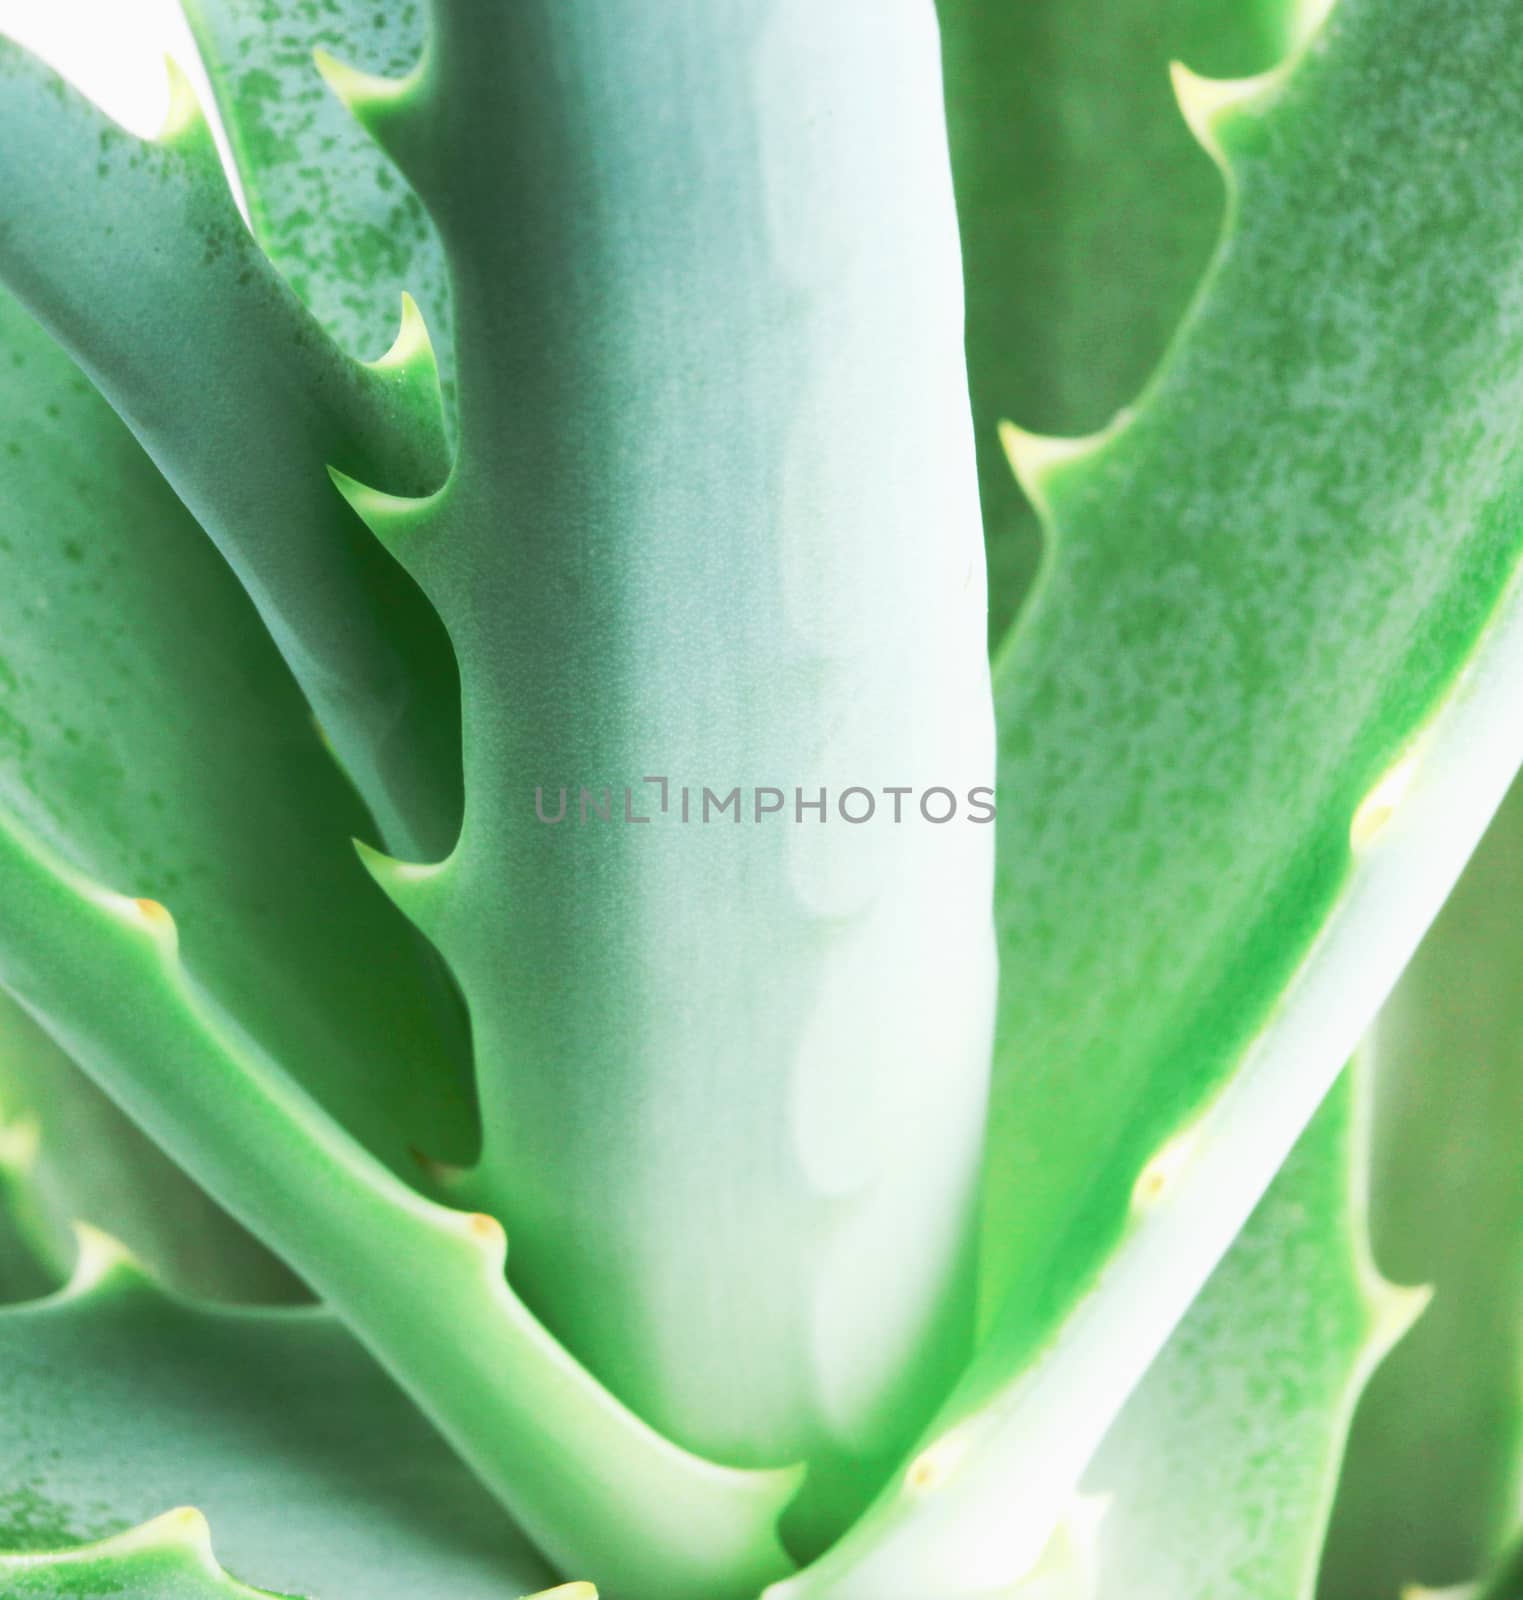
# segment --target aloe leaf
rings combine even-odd
[[[1177,58],[1202,73],[1237,77],[1275,65],[1293,41],[1294,0],[1140,0],[1101,5],[1062,0],[939,0],[949,132],[966,282],[968,363],[990,579],[990,639],[1001,641],[1035,570],[1041,542],[1038,519],[1010,471],[997,431],[1006,417],[1045,434],[1083,434],[1100,427],[1143,388],[1195,291],[1219,232],[1223,207],[1220,179],[1178,115],[1163,66]]]
[[[0,280],[4,280],[128,423],[173,489],[237,572],[386,837],[403,847],[447,848],[458,822],[458,688],[447,641],[417,590],[330,492],[322,469],[329,461],[408,493],[433,486],[444,467],[435,369],[412,317],[392,353],[367,366],[342,354],[281,279],[242,224],[189,88],[179,80],[168,133],[155,143],[128,134],[18,47],[0,39]]]
[[[379,878],[451,961],[472,1009],[485,1142],[472,1192],[514,1230],[514,1280],[554,1329],[639,1413],[693,1449],[747,1463],[846,1457],[871,1476],[946,1388],[965,1354],[971,1306],[966,1242],[983,1116],[991,978],[987,834],[965,796],[988,779],[991,754],[974,475],[961,368],[959,275],[931,8],[912,0],[652,7],[641,0],[503,7],[444,0],[425,62],[400,83],[328,66],[335,87],[403,168],[437,220],[450,264],[459,348],[460,454],[449,483],[428,499],[395,500],[340,474],[340,488],[439,605],[462,665],[467,804],[460,843],[443,863],[374,863]],[[907,786],[897,828],[884,786]]]
[[[0,1575],[12,1600],[57,1600],[124,1595],[134,1600],[273,1600],[269,1591],[255,1591],[233,1578],[222,1568],[212,1548],[210,1531],[199,1511],[184,1506],[128,1532],[75,1549],[20,1555],[0,1555]]]
[[[120,421],[42,331],[8,298],[0,309],[0,810],[23,820],[90,875],[174,908],[190,969],[256,1038],[301,1069],[305,1084],[386,1160],[411,1167],[408,1144],[457,1160],[468,1156],[475,1140],[469,1079],[450,1001],[417,938],[354,863],[349,837],[368,826],[364,812],[326,754],[300,697],[238,583]]]
[[[248,1584],[323,1600],[493,1600],[545,1587],[551,1576],[496,1504],[335,1317],[321,1310],[228,1310],[174,1297],[152,1282],[105,1237],[87,1230],[78,1270],[65,1291],[45,1301],[0,1310],[0,1363],[6,1399],[0,1415],[0,1590],[9,1596],[87,1592],[63,1587],[85,1562],[97,1562],[121,1587],[100,1591],[167,1599],[159,1578],[126,1558],[166,1534],[186,1534],[186,1553],[206,1555],[206,1521],[214,1528],[218,1558]],[[154,1540],[132,1536],[108,1549],[70,1552],[57,1566],[37,1554],[108,1537],[189,1503],[200,1509],[159,1523]]]
[[[1312,1596],[1349,1422],[1361,1387],[1428,1301],[1426,1291],[1394,1289],[1373,1271],[1365,1235],[1365,1178],[1359,1149],[1368,1134],[1355,1110],[1355,1080],[1346,1074],[1319,1110],[1249,1221],[1115,1422],[1085,1480],[1085,1492],[1106,1503],[1096,1538],[1099,1600],[1307,1600]]]
[[[1379,1066],[1374,1124],[1372,1220],[1376,1261],[1399,1281],[1433,1283],[1434,1305],[1375,1377],[1357,1415],[1324,1575],[1323,1596],[1391,1600],[1415,1582],[1437,1588],[1484,1576],[1523,1533],[1523,1176],[1517,1132],[1523,1121],[1523,997],[1518,990],[1523,892],[1523,785],[1515,787],[1373,1029],[1373,1050]]]
[[[96,886],[10,820],[0,817],[0,899],[8,909],[0,934],[0,979],[167,1152],[278,1252],[351,1327],[419,1403],[548,1556],[564,1570],[606,1573],[614,1592],[631,1600],[740,1600],[789,1565],[776,1539],[776,1519],[798,1485],[796,1472],[741,1471],[711,1464],[677,1448],[626,1410],[560,1348],[508,1289],[504,1276],[506,1240],[499,1223],[427,1201],[379,1164],[213,1004],[180,962],[174,920],[162,906]],[[88,974],[69,958],[82,947],[93,952]]]
[[[250,1302],[291,1301],[304,1293],[288,1271],[242,1229],[151,1142],[15,1003],[0,993],[0,1181],[7,1190],[12,1229],[32,1266],[11,1294],[0,1281],[0,1298],[21,1300],[64,1281],[75,1260],[75,1222],[107,1228],[170,1288],[218,1300]]]
[[[315,49],[338,55],[370,73],[401,73],[414,64],[423,46],[426,7],[419,3],[389,7],[353,0],[319,9],[291,0],[186,0],[185,7],[238,168],[255,237],[309,308],[347,352],[368,357],[385,342],[401,292],[413,294],[435,339],[446,397],[453,389],[448,284],[438,238],[416,195],[330,94],[313,61]]]
[[[33,1180],[40,1136],[34,1122],[0,1113],[0,1304],[31,1299],[46,1293],[60,1281],[50,1256],[50,1217],[36,1201]]]
[[[912,1463],[831,1556],[779,1595],[881,1596],[887,1584],[950,1596],[996,1589],[1032,1561],[1101,1433],[1252,1208],[1452,884],[1518,764],[1522,732],[1503,711],[1522,656],[1516,515],[1523,314],[1512,286],[1523,211],[1519,13],[1503,4],[1345,0],[1291,70],[1229,89],[1184,80],[1187,115],[1230,174],[1230,223],[1207,287],[1144,401],[1100,439],[1056,445],[1012,435],[1016,461],[1053,532],[1049,563],[995,676],[1002,751],[997,908],[1002,968],[985,1259],[1003,1298],[974,1366]]]

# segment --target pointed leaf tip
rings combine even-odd
[[[1404,1286],[1396,1284],[1376,1273],[1367,1285],[1366,1298],[1370,1309],[1369,1360],[1379,1362],[1406,1335],[1422,1315],[1434,1297],[1435,1289],[1433,1285]]]
[[[141,1266],[128,1248],[112,1235],[87,1222],[77,1221],[72,1224],[77,1253],[74,1267],[62,1292],[67,1298],[77,1298],[88,1294],[118,1272],[125,1271],[137,1276],[144,1276]]]
[[[162,902],[149,897],[116,894],[108,891],[103,892],[91,884],[96,898],[103,898],[112,911],[130,926],[140,933],[145,933],[172,952],[178,950],[178,929],[174,916]]]
[[[401,312],[398,332],[391,346],[382,356],[367,364],[374,370],[385,371],[421,367],[431,372],[437,373],[437,361],[425,320],[413,296],[404,290],[401,295]]]
[[[197,1507],[183,1506],[171,1510],[149,1526],[159,1528],[164,1542],[173,1543],[190,1550],[210,1564],[215,1566],[210,1525],[204,1515]]]
[[[1096,453],[1129,420],[1130,410],[1123,410],[1099,433],[1072,437],[1047,436],[1030,432],[1007,420],[999,424],[1000,442],[1012,470],[1022,490],[1046,522],[1051,521],[1053,513],[1051,493],[1055,477],[1059,471]]]
[[[209,134],[196,91],[190,79],[173,56],[166,54],[163,58],[168,83],[169,95],[165,117],[153,142],[163,145],[171,145]]]
[[[1199,144],[1219,167],[1226,168],[1227,156],[1223,135],[1230,122],[1252,109],[1256,109],[1283,80],[1286,68],[1277,67],[1259,75],[1234,79],[1214,79],[1200,76],[1178,60],[1170,63],[1170,76],[1177,104],[1186,123]]]
[[[359,517],[383,544],[397,554],[399,544],[426,525],[442,490],[432,495],[419,497],[396,496],[363,484],[330,465],[328,471],[332,482]]]
[[[340,60],[320,47],[313,52],[314,65],[337,98],[373,139],[395,157],[396,153],[387,137],[388,126],[419,85],[424,69],[423,60],[404,77],[394,78],[369,73]]]
[[[351,111],[394,98],[405,87],[406,81],[370,73],[340,59],[324,48],[318,47],[312,51],[312,60],[319,73],[338,99]]]
[[[429,889],[439,878],[448,864],[448,859],[435,863],[415,863],[399,860],[355,837],[352,842],[363,866],[387,898],[424,933],[432,936]]]

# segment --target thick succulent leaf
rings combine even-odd
[[[11,1600],[76,1600],[119,1595],[127,1600],[271,1600],[269,1591],[255,1591],[230,1576],[218,1563],[204,1516],[185,1506],[131,1531],[75,1549],[0,1556],[0,1577]]]
[[[1523,654],[1519,585],[1523,314],[1516,269],[1523,203],[1523,12],[1501,0],[1344,0],[1295,70],[1230,92],[1185,82],[1187,112],[1231,175],[1232,219],[1207,289],[1143,404],[1103,438],[1064,446],[1013,437],[1016,462],[1054,530],[1051,560],[997,673],[1002,785],[997,910],[1003,968],[985,1259],[1003,1298],[973,1369],[912,1464],[829,1559],[782,1594],[875,1597],[888,1582],[950,1595],[990,1591],[1031,1561],[1100,1434],[1252,1208],[1452,884],[1523,755],[1523,727],[1503,712]]]
[[[1375,1258],[1384,1272],[1404,1282],[1431,1282],[1436,1290],[1432,1309],[1376,1376],[1357,1414],[1321,1592],[1330,1600],[1393,1600],[1414,1582],[1437,1588],[1481,1577],[1518,1540],[1523,1522],[1523,1164],[1518,1157],[1523,1094],[1523,784],[1509,798],[1376,1024],[1372,1046],[1379,1067],[1374,1122],[1372,1217]]]
[[[474,1189],[514,1230],[514,1278],[560,1334],[631,1404],[674,1437],[726,1459],[873,1458],[900,1447],[961,1366],[970,1318],[966,1239],[983,1112],[990,985],[988,834],[965,797],[991,775],[975,479],[962,378],[959,277],[932,12],[921,0],[783,1],[492,5],[446,0],[425,65],[403,84],[329,68],[336,86],[404,167],[437,219],[450,258],[460,351],[461,455],[448,485],[429,500],[396,501],[345,479],[344,491],[436,599],[462,662],[467,786],[464,833],[444,864],[375,869],[448,957],[472,1006],[485,1154]],[[914,786],[898,827],[884,785]],[[583,785],[613,812],[604,822],[584,810]]]
[[[467,1070],[450,997],[426,949],[354,862],[349,836],[366,828],[365,814],[324,749],[298,692],[237,581],[117,417],[49,338],[8,296],[0,301],[0,803],[95,880],[169,904],[181,928],[188,967],[249,1032],[300,1072],[308,1087],[387,1160],[412,1167],[408,1144],[460,1159],[474,1142]]]
[[[1355,1109],[1355,1082],[1346,1074],[1317,1114],[1248,1223],[1114,1425],[1085,1481],[1085,1491],[1107,1503],[1097,1534],[1098,1600],[1310,1600],[1349,1422],[1361,1385],[1427,1300],[1424,1292],[1395,1290],[1377,1278],[1369,1262],[1364,1229],[1364,1177],[1356,1143],[1365,1133]]]
[[[1046,433],[1083,434],[1098,428],[1138,393],[1161,356],[1207,266],[1223,212],[1220,179],[1178,115],[1163,68],[1174,58],[1210,75],[1237,76],[1272,67],[1291,43],[1294,0],[1128,0],[1124,4],[1050,0],[940,0],[948,123],[966,281],[968,362],[990,578],[990,638],[1001,640],[1034,572],[1040,544],[1039,520],[1010,471],[997,431],[1004,417]]]
[[[454,1211],[424,1199],[377,1162],[218,1009],[180,963],[174,921],[160,904],[117,895],[89,881],[10,820],[0,816],[0,978],[174,1159],[291,1264],[408,1390],[549,1556],[566,1570],[592,1572],[630,1600],[740,1600],[789,1564],[776,1539],[776,1518],[797,1487],[797,1474],[722,1468],[679,1450],[624,1409],[558,1346],[506,1287],[504,1231],[489,1217]],[[74,957],[86,948],[92,956],[86,973]]]
[[[458,821],[458,689],[446,639],[416,588],[330,492],[323,465],[331,461],[408,492],[433,486],[444,467],[433,361],[411,321],[392,354],[366,367],[339,352],[246,233],[188,86],[179,80],[171,129],[158,143],[126,132],[18,47],[0,39],[0,274],[128,423],[175,491],[236,570],[386,836],[400,844],[448,847]]]
[[[0,1184],[16,1248],[24,1252],[14,1290],[9,1293],[4,1268],[0,1265],[0,1299],[23,1299],[64,1281],[75,1260],[75,1222],[107,1228],[171,1288],[220,1300],[270,1302],[301,1298],[303,1290],[291,1274],[174,1165],[12,1000],[0,993]]]
[[[314,63],[314,50],[327,51],[371,73],[401,73],[412,66],[423,49],[426,7],[420,3],[386,6],[371,0],[352,0],[316,7],[303,0],[186,0],[185,6],[237,165],[254,235],[297,293],[340,344],[353,355],[367,357],[384,344],[401,291],[412,293],[434,335],[445,393],[452,389],[453,344],[444,258],[431,222],[409,186],[329,92]]]
[[[170,1296],[123,1259],[103,1236],[87,1234],[78,1272],[65,1292],[47,1301],[0,1310],[0,1586],[7,1596],[92,1592],[62,1586],[86,1562],[100,1562],[101,1591],[164,1599],[157,1578],[127,1562],[125,1549],[69,1553],[64,1570],[16,1558],[108,1537],[183,1505],[194,1504],[214,1528],[217,1555],[241,1580],[267,1590],[331,1600],[497,1600],[546,1586],[551,1576],[489,1495],[337,1319],[323,1310],[221,1310]],[[181,1513],[191,1546],[205,1554],[205,1523],[197,1513]]]
[[[56,1287],[61,1278],[51,1257],[51,1219],[37,1203],[32,1177],[35,1168],[39,1137],[35,1124],[19,1119],[7,1119],[0,1107],[0,1304],[35,1299]]]

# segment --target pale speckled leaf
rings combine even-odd
[[[184,81],[178,81],[171,124],[158,140],[143,141],[125,131],[10,40],[0,40],[0,277],[80,367],[75,385],[93,384],[128,425],[185,507],[233,567],[386,839],[446,843],[458,829],[459,763],[458,679],[439,621],[408,579],[333,494],[324,466],[331,461],[413,493],[434,486],[446,464],[435,368],[415,320],[391,355],[365,365],[338,349],[252,240],[234,204],[213,143]]]
[[[446,396],[452,394],[453,348],[446,269],[433,224],[405,180],[356,124],[324,83],[313,60],[319,48],[371,73],[401,75],[423,54],[427,5],[418,0],[184,0],[247,197],[251,226],[263,247],[307,305],[351,354],[367,359],[384,346],[393,329],[400,292],[412,293],[432,333]]]
[[[990,578],[990,638],[1000,640],[1028,586],[1040,547],[1039,522],[1012,474],[998,438],[998,422],[1007,418],[1042,433],[1083,434],[1098,428],[1141,391],[1200,281],[1222,223],[1223,199],[1219,178],[1185,125],[1169,91],[1166,64],[1178,58],[1207,75],[1237,76],[1270,67],[1288,48],[1295,5],[1285,0],[939,0],[950,141],[966,279],[968,362]]]
[[[369,820],[323,747],[300,695],[233,575],[118,418],[44,332],[8,296],[0,297],[0,805],[101,881],[170,906],[182,929],[187,963],[239,1022],[303,1076],[308,1086],[389,1161],[412,1169],[409,1144],[446,1157],[469,1153],[474,1139],[468,1073],[450,1002],[426,950],[355,863],[350,840]]]

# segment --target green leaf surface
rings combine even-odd
[[[448,847],[458,821],[458,718],[455,668],[437,621],[410,581],[333,496],[322,469],[329,461],[408,493],[433,486],[445,468],[433,361],[408,327],[392,355],[367,367],[341,354],[246,233],[189,88],[178,80],[170,130],[156,143],[131,136],[14,44],[0,39],[0,275],[128,423],[176,493],[236,570],[386,837],[401,846]]]
[[[240,1025],[301,1075],[308,1088],[393,1165],[412,1167],[409,1144],[456,1160],[470,1153],[474,1135],[468,1078],[451,1002],[426,950],[354,862],[349,837],[367,828],[364,812],[323,748],[300,696],[239,584],[118,418],[40,328],[7,296],[0,308],[0,806],[94,879],[169,906],[181,930],[187,966]]]
[[[107,1228],[170,1288],[219,1300],[250,1302],[290,1301],[304,1296],[300,1284],[158,1149],[12,1000],[0,993],[0,1186],[7,1192],[0,1208],[6,1215],[22,1269],[12,1288],[0,1266],[0,1299],[25,1299],[61,1284],[72,1270],[76,1253],[76,1222]]]
[[[0,1115],[0,1304],[37,1298],[55,1288],[61,1279],[50,1256],[50,1219],[36,1203],[32,1179],[39,1137],[34,1124]]]
[[[1230,224],[1207,286],[1144,401],[1101,439],[1056,445],[1015,436],[1012,453],[1054,533],[1047,567],[995,676],[1002,749],[997,911],[1002,971],[986,1233],[990,1285],[1002,1298],[970,1375],[925,1440],[959,1462],[925,1495],[917,1459],[827,1561],[777,1594],[872,1600],[890,1583],[951,1595],[995,1590],[1033,1560],[1098,1437],[1252,1208],[1452,884],[1523,755],[1515,720],[1500,713],[1523,656],[1519,597],[1523,304],[1517,292],[1516,247],[1523,216],[1523,13],[1499,0],[1344,0],[1293,70],[1231,91],[1184,82],[1187,113],[1230,173]]]
[[[1523,1104],[1523,786],[1516,786],[1374,1027],[1372,1046],[1378,1069],[1374,1122],[1372,1219],[1375,1259],[1387,1276],[1434,1285],[1434,1303],[1419,1325],[1376,1375],[1358,1411],[1324,1576],[1324,1600],[1394,1600],[1412,1583],[1438,1588],[1483,1577],[1519,1539],[1523,1517],[1523,1164],[1518,1157]]]
[[[214,1530],[217,1558],[244,1581],[266,1590],[330,1600],[498,1600],[548,1585],[550,1575],[498,1506],[336,1318],[323,1311],[224,1310],[171,1297],[118,1257],[103,1236],[91,1236],[70,1289],[42,1303],[0,1310],[0,1551],[0,1591],[8,1596],[119,1593],[147,1600],[222,1594],[226,1579],[208,1559],[203,1514]],[[30,1565],[19,1557],[109,1537],[185,1504],[199,1509],[160,1523],[155,1539],[129,1534],[126,1545]]]
[[[89,881],[11,821],[0,816],[0,982],[18,996],[167,1152],[291,1265],[391,1371],[551,1559],[567,1570],[591,1572],[627,1600],[741,1600],[789,1564],[776,1539],[776,1520],[798,1486],[797,1473],[729,1470],[685,1453],[626,1411],[557,1345],[506,1286],[504,1231],[491,1217],[466,1215],[424,1199],[376,1161],[216,1007],[179,961],[175,924],[161,906],[124,897]],[[92,951],[88,974],[70,956],[80,948]]]
[[[1220,228],[1223,206],[1220,179],[1180,118],[1163,67],[1176,58],[1211,76],[1259,72],[1280,60],[1290,42],[1293,0],[1139,0],[1100,4],[1066,0],[939,0],[950,141],[966,282],[968,362],[990,578],[990,639],[1001,641],[1034,573],[1041,541],[1038,518],[1010,471],[997,431],[1006,417],[1043,433],[1084,434],[1102,426],[1140,391],[1162,354],[1202,276]]]
[[[315,5],[309,0],[188,0],[185,7],[238,168],[255,237],[307,306],[349,354],[367,358],[386,343],[401,292],[411,292],[435,337],[445,394],[453,389],[448,287],[443,258],[432,223],[403,179],[329,92],[314,63],[314,50],[327,51],[370,73],[401,73],[412,66],[423,48],[427,5],[418,0],[388,6],[371,0]]]
[[[1368,1260],[1360,1141],[1366,1132],[1355,1112],[1355,1081],[1346,1074],[1313,1120],[1249,1221],[1120,1415],[1086,1476],[1085,1491],[1106,1503],[1097,1536],[1098,1600],[1308,1600],[1312,1596],[1353,1403],[1366,1379],[1426,1302],[1423,1292],[1395,1290],[1377,1278]]]
[[[445,953],[471,1004],[483,1117],[483,1162],[468,1191],[511,1228],[515,1281],[561,1337],[638,1412],[691,1448],[746,1463],[847,1459],[845,1500],[888,1463],[961,1366],[971,1319],[968,1228],[981,1134],[992,970],[987,827],[969,820],[968,790],[989,780],[991,755],[977,507],[962,371],[959,276],[932,13],[918,0],[783,1],[491,5],[445,0],[424,65],[400,84],[329,67],[334,84],[405,170],[437,220],[451,267],[459,347],[460,455],[448,484],[428,500],[395,500],[342,477],[341,487],[437,602],[462,663],[467,788],[463,835],[444,863],[375,866],[380,879]],[[913,794],[895,826],[886,785]]]
[[[225,1573],[212,1549],[210,1532],[201,1514],[191,1508],[179,1508],[139,1528],[80,1548],[23,1555],[0,1555],[0,1578],[4,1579],[9,1600],[103,1600],[112,1596],[126,1600],[271,1600],[271,1592],[251,1589]]]

